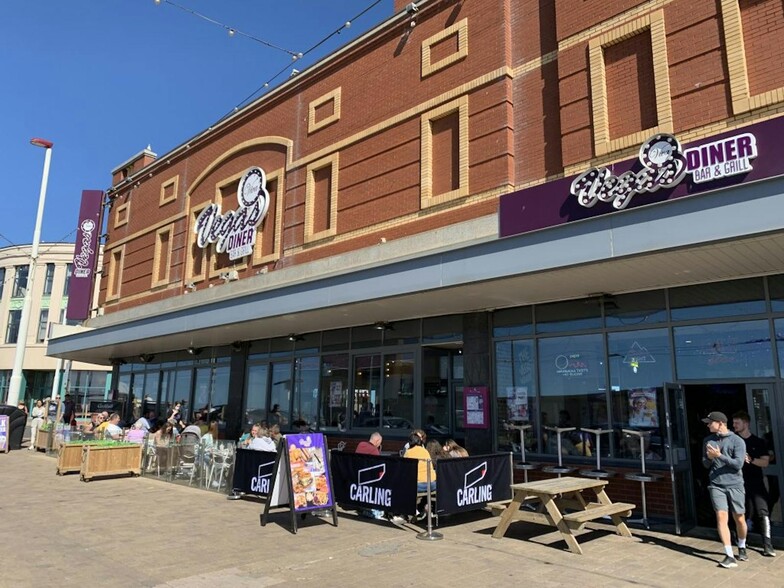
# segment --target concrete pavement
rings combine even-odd
[[[258,523],[262,504],[249,500],[227,501],[223,495],[143,477],[80,481],[78,474],[57,477],[55,460],[40,453],[22,450],[0,455],[0,587],[83,586],[163,586],[176,588],[296,586],[343,587],[371,585],[375,588],[413,586],[440,588],[470,585],[502,587],[534,581],[536,586],[724,586],[744,584],[757,587],[784,586],[784,555],[765,559],[753,548],[747,562],[732,570],[719,569],[720,547],[716,541],[632,529],[634,540],[617,536],[607,527],[585,531],[578,537],[585,555],[570,554],[556,531],[523,522],[513,523],[504,539],[496,540],[490,536],[497,520],[483,513],[442,519],[443,540],[432,542],[415,539],[418,529],[371,521],[341,512],[337,529],[325,520],[307,517],[296,536],[288,530],[288,512],[280,510],[265,528]]]

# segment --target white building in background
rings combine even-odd
[[[34,399],[51,397],[55,372],[58,366],[58,359],[45,355],[51,323],[63,323],[68,301],[68,284],[71,273],[74,248],[73,243],[41,243],[32,288],[32,302],[28,333],[18,333],[25,293],[29,283],[30,244],[0,248],[0,401],[6,398],[14,364],[17,337],[25,335],[27,340],[23,371],[23,383],[19,399],[30,406]],[[110,367],[84,363],[62,361],[60,393],[76,394],[79,401],[103,399],[110,388],[111,374]]]

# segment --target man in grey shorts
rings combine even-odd
[[[747,561],[746,542],[747,528],[745,518],[745,495],[742,471],[746,453],[745,444],[740,437],[728,429],[726,414],[714,410],[701,420],[708,425],[710,433],[703,442],[703,464],[709,471],[709,480],[708,489],[716,516],[718,532],[724,547],[725,557],[719,565],[725,568],[737,567],[737,561]],[[738,553],[737,560],[733,554],[728,523],[728,512],[731,507],[735,521],[738,539]]]

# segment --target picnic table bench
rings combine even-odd
[[[583,554],[573,532],[583,528],[586,523],[606,517],[610,517],[619,534],[626,537],[632,537],[631,533],[622,518],[630,515],[636,505],[620,502],[614,504],[605,492],[606,480],[586,478],[562,477],[512,485],[513,497],[510,501],[506,501],[488,504],[488,508],[495,514],[500,514],[498,525],[492,534],[493,538],[502,538],[513,521],[520,520],[556,527],[573,553]],[[582,494],[586,489],[594,492],[596,501],[586,501]],[[533,510],[529,510],[533,505],[537,507]]]

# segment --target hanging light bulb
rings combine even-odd
[[[637,358],[632,358],[630,364],[633,370],[633,373],[637,373],[639,365]]]
[[[232,28],[230,28],[229,27],[228,32],[229,37],[234,37],[235,34],[235,30]]]
[[[351,21],[346,21],[344,24],[344,28],[347,29],[349,29],[351,26]]]
[[[161,4],[161,0],[154,0],[154,2],[156,5],[160,5]]]

